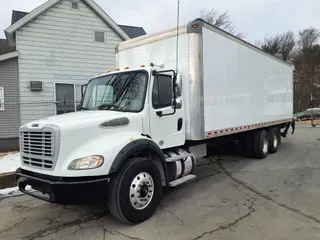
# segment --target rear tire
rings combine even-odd
[[[268,153],[269,145],[269,141],[267,132],[264,130],[256,130],[254,134],[254,138],[253,147],[254,157],[258,159],[263,159],[267,157]]]
[[[276,128],[273,127],[268,129],[269,147],[268,151],[270,152],[268,153],[275,153],[277,152],[279,147],[281,143],[281,136],[279,130]]]
[[[150,218],[160,203],[162,191],[162,186],[160,174],[158,169],[149,159],[141,157],[134,158],[131,158],[111,180],[108,190],[108,205],[112,215],[119,220],[126,223],[134,224],[142,222]]]

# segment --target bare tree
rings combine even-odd
[[[264,41],[259,43],[259,41],[257,44],[262,50],[279,58],[286,61],[290,58],[293,51],[295,45],[295,41],[293,32],[292,31],[288,31],[286,32],[281,34],[277,34],[274,36],[269,36],[265,37]]]
[[[299,38],[297,42],[297,47],[294,53],[293,63],[295,67],[294,86],[294,108],[298,111],[300,111],[310,107],[311,105],[311,98],[310,100],[311,93],[316,94],[320,93],[319,83],[320,85],[320,46],[316,43],[320,37],[319,30],[314,28],[309,28],[303,30],[299,32]]]
[[[220,13],[215,10],[216,9],[213,9],[209,10],[202,10],[200,13],[200,18],[201,18],[205,21],[225,31],[236,36],[237,37],[242,38],[244,37],[242,33],[237,33],[235,30],[235,26],[228,15],[228,11],[223,12],[225,13]]]
[[[298,44],[301,50],[307,50],[309,49],[316,43],[320,36],[320,34],[319,30],[312,27],[311,28],[305,29],[299,32],[300,39],[298,40]]]

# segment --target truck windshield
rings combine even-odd
[[[130,72],[117,73],[95,78],[90,81],[87,87],[85,95],[83,100],[82,109],[91,110],[111,110],[115,111],[138,112],[142,110],[144,105],[147,86],[148,77],[148,73],[145,71],[134,71]]]

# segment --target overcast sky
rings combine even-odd
[[[270,35],[288,30],[292,30],[296,31],[311,26],[320,27],[320,0],[214,0],[180,0],[180,19],[181,23],[185,23],[194,18],[198,17],[199,12],[203,9],[209,9],[214,8],[221,12],[229,10],[229,15],[236,26],[237,31],[243,33],[247,41],[253,42],[257,39],[262,39],[266,34]],[[95,0],[118,24],[142,26],[149,33],[173,27],[176,21],[176,6],[177,0]],[[0,38],[4,38],[3,30],[11,24],[11,16],[12,10],[30,11],[47,0],[14,0],[6,1],[2,0],[0,4]]]

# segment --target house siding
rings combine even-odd
[[[81,1],[79,10],[75,10],[71,9],[69,0],[63,0],[28,23],[16,32],[17,49],[20,53],[19,58],[20,101],[28,104],[22,105],[20,109],[21,115],[21,124],[44,117],[55,114],[55,104],[53,103],[55,98],[54,83],[70,83],[76,85],[76,96],[80,97],[79,90],[81,85],[87,83],[88,80],[100,72],[104,72],[109,69],[115,69],[116,65],[115,47],[122,41],[121,37],[96,14],[85,2]],[[29,88],[30,81],[43,81],[43,91],[39,92],[32,92]],[[94,43],[94,31],[103,31],[106,35],[106,39],[105,43]],[[36,104],[31,106],[34,102],[43,104]]]
[[[17,58],[13,58],[5,61],[0,62],[0,87],[4,87],[4,93],[5,107],[4,111],[0,111],[0,139],[18,138],[18,131],[20,126],[19,107],[19,93],[18,70],[18,62]],[[0,149],[1,152],[1,146]]]

